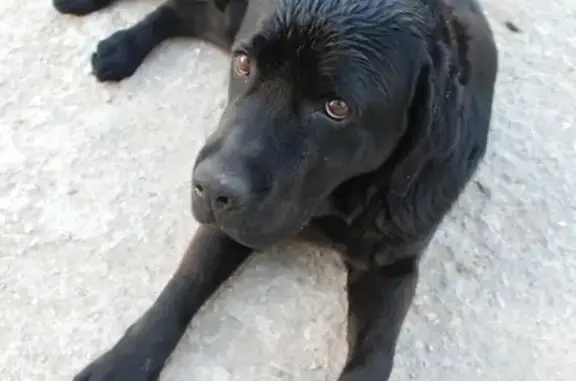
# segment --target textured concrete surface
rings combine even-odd
[[[195,225],[188,208],[188,179],[193,157],[216,119],[224,98],[226,58],[207,46],[190,40],[169,42],[156,51],[133,78],[118,85],[98,85],[89,74],[88,58],[97,41],[120,27],[132,23],[156,5],[157,1],[126,1],[88,18],[63,17],[52,10],[49,0],[0,1],[0,307],[0,380],[5,381],[69,380],[88,360],[115,342],[127,326],[151,303],[174,269]],[[402,335],[393,380],[446,381],[569,381],[576,375],[576,133],[574,123],[576,91],[576,7],[571,0],[489,1],[485,2],[501,51],[501,64],[491,148],[481,171],[441,230],[429,252],[417,299]],[[288,245],[257,256],[203,309],[179,347],[163,376],[163,380],[334,380],[346,356],[344,274],[333,253],[321,253],[303,246]],[[504,24],[512,20],[521,30],[514,34]]]

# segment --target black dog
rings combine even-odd
[[[328,242],[341,251],[349,267],[349,359],[339,381],[385,381],[391,372],[397,338],[417,285],[419,261],[442,220],[470,180],[486,151],[497,68],[497,50],[487,21],[475,0],[170,0],[129,29],[118,32],[100,43],[93,57],[94,72],[99,80],[119,80],[132,74],[148,53],[163,40],[175,36],[198,36],[232,53],[228,103],[217,129],[200,152],[194,167],[192,200],[194,215],[202,224],[179,267],[151,308],[127,330],[122,340],[73,378],[77,381],[156,381],[167,359],[197,310],[254,250],[294,236]],[[54,0],[60,12],[87,13],[110,4],[113,0]]]

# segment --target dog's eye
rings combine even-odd
[[[251,68],[251,62],[248,56],[244,54],[238,54],[235,58],[235,68],[237,73],[241,75],[246,76],[250,74]]]
[[[325,106],[325,110],[328,116],[336,120],[342,120],[347,118],[350,112],[349,107],[345,101],[336,99],[326,102]]]

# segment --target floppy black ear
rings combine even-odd
[[[438,155],[445,155],[451,151],[459,139],[459,130],[456,125],[458,121],[457,115],[459,111],[454,102],[459,94],[449,74],[436,67],[431,59],[422,68],[415,80],[413,88],[411,102],[407,110],[407,132],[400,144],[401,154],[391,178],[391,191],[398,196],[403,196],[413,184],[427,164]]]

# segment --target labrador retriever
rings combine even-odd
[[[497,50],[488,21],[476,0],[169,0],[136,24],[100,42],[92,58],[94,74],[101,81],[118,81],[132,75],[154,46],[173,36],[199,37],[230,53],[228,102],[218,126],[199,153],[193,167],[191,199],[194,216],[201,224],[175,273],[151,307],[127,331],[114,347],[91,363],[75,377],[74,381],[157,381],[165,362],[198,309],[252,252],[291,237],[334,246],[342,253],[349,271],[349,357],[339,381],[387,381],[392,370],[397,338],[415,293],[421,259],[437,229],[474,174],[486,151],[497,70]],[[55,8],[64,13],[85,14],[111,4],[114,0],[54,0]]]

